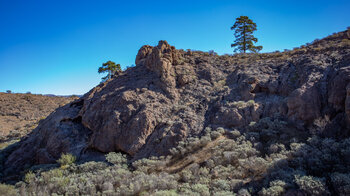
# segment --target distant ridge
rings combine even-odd
[[[42,95],[15,93],[0,93],[0,141],[8,140],[10,139],[19,138],[25,135],[37,126],[38,122],[43,119],[47,116],[57,108],[62,106],[78,98],[73,96],[52,96]]]

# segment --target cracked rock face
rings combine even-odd
[[[144,157],[165,155],[182,140],[189,136],[200,135],[205,127],[243,128],[251,123],[265,117],[275,117],[284,118],[301,124],[305,130],[316,120],[327,115],[330,119],[330,123],[343,129],[350,125],[350,77],[348,73],[350,65],[350,47],[346,46],[326,48],[322,50],[309,50],[275,54],[217,56],[202,52],[177,50],[165,41],[160,41],[157,46],[143,46],[139,51],[135,61],[136,66],[97,86],[78,100],[59,109],[41,123],[7,158],[5,165],[9,173],[23,169],[29,165],[49,163],[54,163],[62,153],[70,152],[82,160],[92,153],[106,153],[114,151],[122,151],[136,159]],[[346,36],[346,32],[340,32],[339,40]]]

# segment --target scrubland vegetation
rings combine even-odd
[[[0,180],[9,184],[0,184],[0,195],[163,195],[212,195],[223,196],[236,195],[243,196],[254,195],[267,196],[290,195],[350,195],[350,138],[345,125],[338,129],[327,129],[338,133],[324,134],[325,127],[343,122],[333,120],[345,111],[335,111],[332,118],[321,112],[307,124],[300,125],[301,121],[294,121],[286,111],[284,117],[273,110],[268,110],[253,121],[248,117],[252,116],[251,109],[262,104],[260,97],[266,99],[264,107],[291,98],[276,94],[276,90],[270,89],[263,85],[259,88],[255,88],[249,93],[255,93],[257,97],[249,96],[244,99],[229,98],[230,92],[239,92],[229,77],[220,77],[215,75],[216,68],[222,65],[229,67],[240,66],[233,71],[250,66],[243,74],[253,75],[255,69],[266,62],[264,76],[269,76],[270,72],[266,72],[272,67],[303,55],[318,57],[312,62],[316,65],[322,65],[322,55],[331,57],[335,62],[343,57],[340,51],[350,45],[349,39],[338,39],[335,35],[284,52],[236,54],[217,56],[213,50],[208,53],[197,51],[180,51],[183,56],[177,60],[179,65],[210,68],[209,62],[217,67],[211,72],[200,70],[197,75],[192,71],[179,71],[179,76],[189,76],[186,80],[198,80],[202,73],[202,83],[213,87],[209,95],[202,97],[210,99],[207,104],[198,105],[199,109],[209,106],[203,116],[207,121],[195,121],[183,122],[182,119],[192,118],[197,110],[187,113],[183,112],[194,106],[195,99],[202,101],[195,94],[196,99],[180,94],[184,99],[170,106],[164,104],[164,111],[171,111],[172,115],[167,119],[160,115],[160,125],[174,124],[172,117],[182,125],[201,122],[207,128],[197,127],[198,132],[187,131],[176,147],[169,145],[169,155],[138,160],[120,152],[111,152],[105,155],[104,160],[86,161],[70,154],[62,154],[55,164],[29,165],[22,171],[20,180],[11,178],[4,173],[4,163],[17,144],[18,139],[0,143]],[[212,122],[219,108],[228,110],[227,115],[236,111],[237,115],[228,120],[234,120],[242,114],[245,121],[237,126],[227,122],[220,124],[225,118]],[[290,76],[284,78],[295,90],[302,79],[300,72],[291,71]],[[138,100],[137,93],[146,92],[147,88],[140,88],[126,98]],[[186,90],[196,92],[201,89],[185,83],[182,92]],[[159,144],[161,139],[168,142],[167,137],[174,136],[169,134],[155,139]],[[79,118],[70,119],[72,125],[80,125]],[[74,105],[82,105],[84,101],[75,102],[70,111],[77,110]],[[208,108],[216,103],[220,103],[218,108]],[[323,111],[335,106],[331,104],[329,108],[315,108]],[[226,99],[218,99],[221,92]],[[327,93],[325,93],[325,102],[329,102]],[[307,67],[307,62],[298,67]],[[160,128],[156,134],[164,133]],[[23,146],[23,152],[27,154],[27,149]],[[308,103],[300,106],[303,110]],[[206,88],[202,87],[202,92],[206,92]],[[275,77],[268,81],[276,81]],[[152,81],[151,88],[155,88]],[[147,102],[140,102],[142,106]],[[170,130],[170,126],[163,129]],[[344,134],[337,134],[343,130]],[[124,80],[129,83],[132,80]],[[129,132],[136,130],[139,126]]]
[[[105,162],[95,162],[75,163],[75,158],[68,154],[63,154],[56,165],[45,165],[37,166],[27,171],[22,181],[12,185],[1,184],[0,189],[0,194],[13,195],[19,194],[24,195],[265,195],[340,195],[350,195],[350,175],[349,171],[350,139],[348,138],[339,141],[328,138],[322,138],[306,133],[301,133],[290,124],[280,119],[265,118],[252,124],[245,131],[231,130],[220,128],[213,130],[207,126],[200,137],[190,137],[185,141],[179,143],[178,147],[171,149],[171,155],[166,157],[152,157],[131,162],[126,155],[114,152],[107,154]]]

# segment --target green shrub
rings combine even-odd
[[[214,192],[223,191],[229,191],[231,189],[228,181],[221,179],[217,179],[213,181],[211,185],[211,189],[215,190],[214,191]]]
[[[234,131],[229,132],[229,136],[233,138],[234,139],[239,137],[240,135],[241,137],[241,133],[237,130],[232,130]]]
[[[247,189],[240,189],[238,192],[238,196],[250,196],[251,195]]]
[[[109,153],[105,156],[107,161],[110,163],[117,165],[123,165],[127,163],[127,159],[125,154],[124,156],[122,153],[111,152]]]
[[[17,192],[15,188],[13,187],[15,186],[4,184],[0,184],[0,195],[9,196],[16,196],[17,194]]]
[[[232,104],[238,108],[244,108],[246,106],[246,102],[242,101],[237,101],[239,102],[235,102]]]
[[[78,172],[92,172],[106,169],[108,166],[108,164],[104,162],[100,162],[90,161],[91,162],[87,162],[83,164],[78,165]]]
[[[35,179],[35,174],[31,171],[30,171],[27,173],[26,174],[24,178],[24,181],[29,184],[33,182]]]
[[[71,165],[74,164],[75,160],[76,162],[76,157],[73,155],[68,153],[66,154],[62,154],[60,158],[57,162],[59,163],[62,168],[66,168]]]
[[[191,186],[193,192],[199,193],[202,196],[208,196],[210,195],[209,188],[208,189],[207,185],[199,184],[195,184]]]
[[[282,181],[278,180],[276,181],[274,181],[270,182],[270,187],[266,189],[264,187],[259,193],[259,195],[264,196],[278,196],[283,195],[283,194],[285,191],[286,183]]]
[[[256,123],[257,122],[251,121],[249,124],[250,127],[254,126]]]
[[[255,103],[255,101],[253,100],[249,100],[247,103],[248,106],[253,106]]]
[[[46,172],[41,173],[41,179],[44,180],[45,183],[49,183],[50,182],[55,178],[60,178],[64,176],[62,175],[64,175],[62,170],[58,168],[59,169],[53,169]]]
[[[330,194],[326,186],[325,179],[323,178],[319,178],[311,176],[305,176],[299,177],[301,176],[296,176],[295,178],[295,182],[299,187],[302,190],[306,193],[310,195],[328,195]]]
[[[245,101],[241,101],[233,102],[233,105],[239,109],[244,109],[242,108],[250,107],[255,105],[255,101],[254,100],[250,100],[246,102]]]
[[[176,191],[177,190],[160,190],[162,191],[158,191],[151,195],[156,196],[176,196],[178,195]]]
[[[237,195],[229,191],[217,191],[219,192],[215,192],[214,191],[213,196],[233,196]]]
[[[216,131],[212,131],[210,135],[212,140],[214,140],[218,138],[222,135],[220,132]]]
[[[264,196],[279,196],[283,194],[284,192],[284,188],[279,186],[271,186],[273,187],[269,187],[268,189],[263,188],[261,192],[259,192],[259,195]]]
[[[155,172],[153,171],[158,171],[160,167],[163,167],[165,163],[165,161],[157,158],[158,157],[152,157],[149,159],[144,158],[133,162],[132,165],[136,170],[141,172],[149,174],[150,173]]]
[[[226,132],[224,128],[222,127],[218,127],[216,131],[220,133],[220,134],[224,134]]]

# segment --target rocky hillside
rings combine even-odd
[[[33,165],[55,163],[62,153],[71,153],[81,161],[90,159],[111,152],[122,152],[128,154],[133,161],[145,157],[166,155],[182,141],[189,137],[204,135],[205,127],[215,129],[221,127],[226,130],[239,129],[242,133],[262,119],[283,120],[290,129],[301,136],[316,135],[323,137],[331,137],[335,139],[349,136],[350,118],[350,33],[345,31],[290,51],[258,54],[234,55],[219,56],[203,52],[178,50],[163,40],[156,46],[142,46],[136,57],[136,66],[127,70],[120,75],[99,85],[79,99],[58,109],[41,122],[35,130],[7,153],[3,162],[3,174],[9,176]],[[282,134],[279,139],[287,138],[296,139]],[[265,140],[270,136],[265,135]]]
[[[15,138],[19,138],[25,135],[30,131],[35,128],[40,120],[44,119],[57,108],[61,107],[74,100],[78,97],[52,97],[40,95],[28,94],[18,94],[0,93],[0,142]]]

